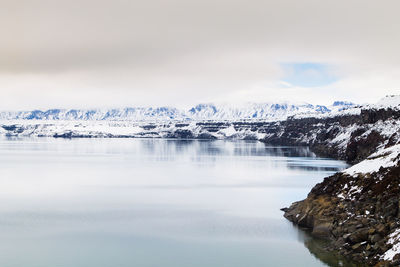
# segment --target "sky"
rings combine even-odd
[[[336,100],[346,100],[358,103],[372,103],[389,94],[400,94],[400,0],[338,0],[332,1],[308,0],[136,0],[1,0],[0,17],[0,110],[63,108],[91,108],[135,106],[166,106],[189,107],[198,103],[218,102],[231,103],[292,101],[326,105]]]

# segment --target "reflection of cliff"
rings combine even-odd
[[[315,156],[308,147],[284,147],[268,146],[263,143],[255,141],[237,141],[233,142],[218,140],[192,140],[172,139],[165,142],[160,142],[159,139],[144,139],[141,145],[143,150],[161,155],[165,154],[169,155],[176,151],[197,155],[212,155],[219,156],[223,155],[242,156],[261,156],[284,157],[311,157]],[[221,142],[224,142],[224,146],[220,146]]]
[[[266,146],[265,149],[266,153],[271,156],[293,157],[310,157],[315,156],[315,154],[311,152],[309,148],[307,147],[272,147]]]
[[[329,250],[330,240],[326,239],[322,239],[317,237],[312,236],[308,230],[304,229],[298,229],[298,240],[304,244],[304,245],[315,258],[322,262],[331,267],[365,267],[362,264],[353,262],[352,261],[341,256],[339,254]]]
[[[354,267],[369,266],[367,265],[363,265],[359,263],[353,263],[346,259],[332,252],[327,251],[326,247],[328,246],[329,241],[321,239],[315,238],[307,238],[304,242],[305,247],[309,250],[311,254],[322,262],[332,267]]]

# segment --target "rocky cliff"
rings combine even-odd
[[[376,108],[369,109],[361,109],[359,114],[346,114],[328,117],[318,118],[313,117],[305,118],[288,118],[288,120],[272,123],[264,127],[265,137],[261,140],[266,143],[275,145],[304,146],[309,146],[317,155],[324,156],[345,160],[350,163],[357,163],[364,159],[376,150],[379,146],[389,146],[395,144],[400,137],[400,109],[385,108],[375,109]]]
[[[297,119],[292,119],[279,123],[268,129],[265,142],[278,145],[308,145],[318,154],[343,159],[355,165],[344,171],[327,178],[315,186],[304,200],[294,203],[288,208],[283,209],[285,217],[300,227],[309,229],[313,235],[330,239],[326,249],[331,250],[364,264],[380,266],[400,266],[400,260],[400,128],[400,113],[398,109],[385,108],[361,110],[360,114],[340,116],[326,119],[311,118]]]

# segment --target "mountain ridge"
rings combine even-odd
[[[86,121],[93,120],[97,121],[108,120],[149,121],[178,120],[185,121],[214,120],[265,120],[269,121],[278,120],[283,120],[291,116],[302,114],[316,115],[323,114],[356,106],[356,105],[350,102],[340,101],[335,101],[333,105],[329,106],[321,105],[315,105],[307,103],[276,102],[264,103],[248,103],[240,105],[234,105],[205,103],[199,104],[187,110],[174,107],[165,106],[155,107],[133,107],[102,109],[57,109],[22,111],[0,111],[0,120],[82,120]]]

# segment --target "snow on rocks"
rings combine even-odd
[[[400,160],[400,144],[388,148],[379,150],[371,155],[366,159],[359,163],[343,171],[343,173],[350,175],[362,174],[369,173],[377,172],[381,168],[386,168],[394,166],[398,164]]]
[[[57,120],[47,121],[21,121],[17,120],[0,123],[0,135],[26,137],[26,136],[39,137],[63,137],[67,138],[82,137],[90,137],[99,138],[108,137],[157,138],[172,138],[195,139],[245,139],[258,140],[262,139],[266,134],[261,131],[263,123],[223,122],[183,122],[179,121],[151,122],[109,121],[61,121]]]
[[[218,133],[224,135],[226,137],[231,137],[237,133],[237,131],[235,129],[233,125],[230,125],[229,127],[219,130]]]
[[[295,202],[288,208],[284,208],[286,218],[300,226],[308,228],[315,234],[322,234],[334,241],[328,246],[328,250],[333,250],[360,263],[365,263],[372,266],[376,264],[380,266],[400,266],[400,260],[400,153],[400,109],[397,103],[400,98],[390,97],[374,105],[364,106],[360,109],[359,115],[344,115],[331,118],[329,114],[324,118],[307,118],[287,123],[286,128],[298,129],[296,134],[280,134],[281,138],[286,138],[286,143],[295,144],[301,140],[305,140],[314,151],[319,150],[330,156],[334,153],[351,163],[358,163],[343,171],[326,178],[312,189],[305,200]],[[325,123],[325,127],[316,127],[321,121]],[[309,134],[310,130],[318,135]]]
[[[388,238],[387,244],[392,245],[392,247],[383,254],[381,258],[382,259],[386,261],[392,261],[395,255],[400,254],[400,229],[397,229],[389,235],[389,240]]]
[[[334,105],[329,107],[330,112],[320,113],[299,113],[294,115],[293,118],[299,119],[302,118],[307,118],[311,117],[318,118],[331,118],[337,116],[360,115],[362,110],[375,109],[391,109],[400,110],[400,95],[388,95],[381,99],[377,102],[372,104],[367,104],[357,105],[345,102],[340,106],[335,106],[335,101]]]

